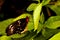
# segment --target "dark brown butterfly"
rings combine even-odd
[[[26,28],[28,21],[28,17],[22,19],[20,19],[14,22],[8,26],[6,30],[7,36],[18,33],[20,34],[23,30],[24,32],[25,27]]]

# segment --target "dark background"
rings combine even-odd
[[[14,18],[20,15],[25,12],[27,12],[26,9],[31,3],[39,3],[37,1],[29,0],[0,0],[0,21],[6,20],[6,19],[10,18]],[[49,17],[49,15],[47,11],[47,7],[43,6],[42,10],[45,16],[46,21],[48,17],[49,19],[50,16],[56,15],[52,10],[48,8],[51,14],[50,15]],[[39,1],[42,2],[42,0]],[[54,2],[53,0],[52,2]],[[57,0],[55,0],[55,1],[56,1]]]
[[[16,17],[25,12],[26,12],[26,8],[32,3],[39,3],[37,1],[27,0],[0,0],[0,5],[1,3],[0,8],[1,6],[0,11],[0,21],[3,20],[10,18],[12,18]]]

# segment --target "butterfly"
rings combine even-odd
[[[29,18],[27,17],[25,18],[23,18],[16,21],[10,24],[6,29],[7,36],[12,35],[17,33],[20,34],[26,32],[23,30],[25,30],[28,23]]]

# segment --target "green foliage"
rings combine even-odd
[[[28,16],[29,17],[29,21],[33,20],[32,19],[32,15],[28,13],[23,13],[23,14],[14,19],[13,21],[20,20],[18,19],[26,18]]]
[[[40,15],[42,8],[42,4],[39,4],[34,11],[33,14],[34,25],[34,29],[35,31],[38,27]]]
[[[51,0],[43,0],[42,2],[43,6],[47,5]]]
[[[34,29],[32,20],[30,23],[29,21],[27,25],[28,27],[28,31],[32,31],[30,30]]]
[[[43,28],[43,24],[39,23],[37,30],[37,33],[41,32],[42,28]]]
[[[59,32],[60,32],[60,29],[50,29],[46,28],[42,30],[42,35],[46,38],[44,39],[49,39],[51,37],[55,34]]]
[[[13,40],[8,36],[2,36],[1,38],[0,36],[0,40]]]
[[[26,33],[22,34],[14,34],[8,37],[15,38],[21,38],[25,36],[26,35],[28,34]]]
[[[32,32],[28,32],[28,34],[24,37],[19,40],[31,40],[35,37],[36,33],[37,32],[30,31]]]
[[[55,5],[47,5],[47,7],[48,7],[52,10],[58,15],[60,16],[60,0],[56,1],[58,2],[55,2]]]
[[[48,40],[60,40],[60,32],[56,34],[51,38]]]
[[[42,35],[40,35],[35,38],[33,39],[36,40],[46,40],[44,36]]]
[[[44,23],[45,19],[44,21],[44,14],[42,13],[40,17],[40,21],[38,25],[37,32],[38,33],[42,30]]]
[[[59,6],[57,5],[48,5],[48,7],[52,10],[58,15],[60,15],[60,4]]]
[[[43,24],[45,20],[44,14],[42,13],[40,17],[40,23],[42,23]]]
[[[26,12],[15,18],[6,19],[8,20],[0,21],[0,35],[2,35],[2,36],[0,36],[0,40],[48,40],[49,39],[49,40],[60,40],[59,38],[60,38],[59,34],[60,35],[60,29],[56,29],[60,27],[60,1],[59,0],[54,4],[51,5],[49,3],[51,2],[51,0],[42,0],[42,2],[40,2],[41,0],[32,0],[32,1],[38,1],[38,3],[32,3],[27,8],[26,10],[30,12],[32,11],[32,14]],[[6,28],[12,23],[16,21],[23,18],[26,18],[27,16],[29,17],[29,20],[27,25],[27,32],[21,34],[13,34],[13,35],[8,36],[6,35]],[[47,20],[45,20],[46,17],[45,16],[49,16],[44,14],[44,11],[42,9],[44,5],[44,7],[47,7],[50,8],[52,11],[54,11],[57,15],[54,16],[51,16],[49,18],[47,18]],[[56,35],[54,35],[55,33]],[[2,17],[2,15],[1,16]],[[48,13],[49,14],[49,13]],[[58,32],[59,32],[59,33]],[[57,33],[57,34],[56,34]],[[5,36],[4,35],[5,35]],[[54,36],[53,35],[54,35]],[[53,37],[52,37],[53,36]],[[51,38],[52,37],[52,38]],[[12,38],[12,39],[11,39]],[[50,38],[50,39],[49,39]]]
[[[27,11],[32,11],[36,8],[38,4],[34,3],[32,3],[32,5],[31,3],[27,9]]]
[[[50,17],[45,23],[45,26],[48,28],[52,29],[56,29],[56,28],[60,27],[60,16],[54,16]]]

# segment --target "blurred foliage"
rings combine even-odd
[[[60,32],[56,34],[50,39],[48,40],[60,40]],[[57,39],[57,37],[58,37],[58,38]]]
[[[60,40],[60,1],[59,0],[56,1],[56,0],[42,0],[42,1],[41,0],[32,0],[32,1],[38,1],[38,3],[32,3],[26,8],[27,12],[24,13],[19,16],[15,18],[10,18],[10,19],[7,19],[2,21],[0,21],[0,34],[1,36],[0,36],[0,40]],[[12,23],[20,19],[24,18],[29,17],[29,20],[27,25],[27,32],[21,34],[13,34],[13,35],[8,36],[6,35],[6,29]],[[48,10],[49,10],[49,12],[47,12],[46,14],[48,14],[48,15],[45,15],[45,13],[44,13],[45,10],[44,11],[42,10],[43,7],[49,8]],[[53,16],[50,15],[50,16],[48,16],[49,14],[51,14],[51,11],[50,10],[52,10],[56,15],[53,14]],[[3,15],[0,15],[1,18],[5,17]],[[46,16],[48,16],[46,21]],[[47,9],[46,9],[47,10]]]
[[[60,16],[53,16],[49,18],[45,23],[46,27],[48,28],[55,29],[59,27],[60,27]]]

